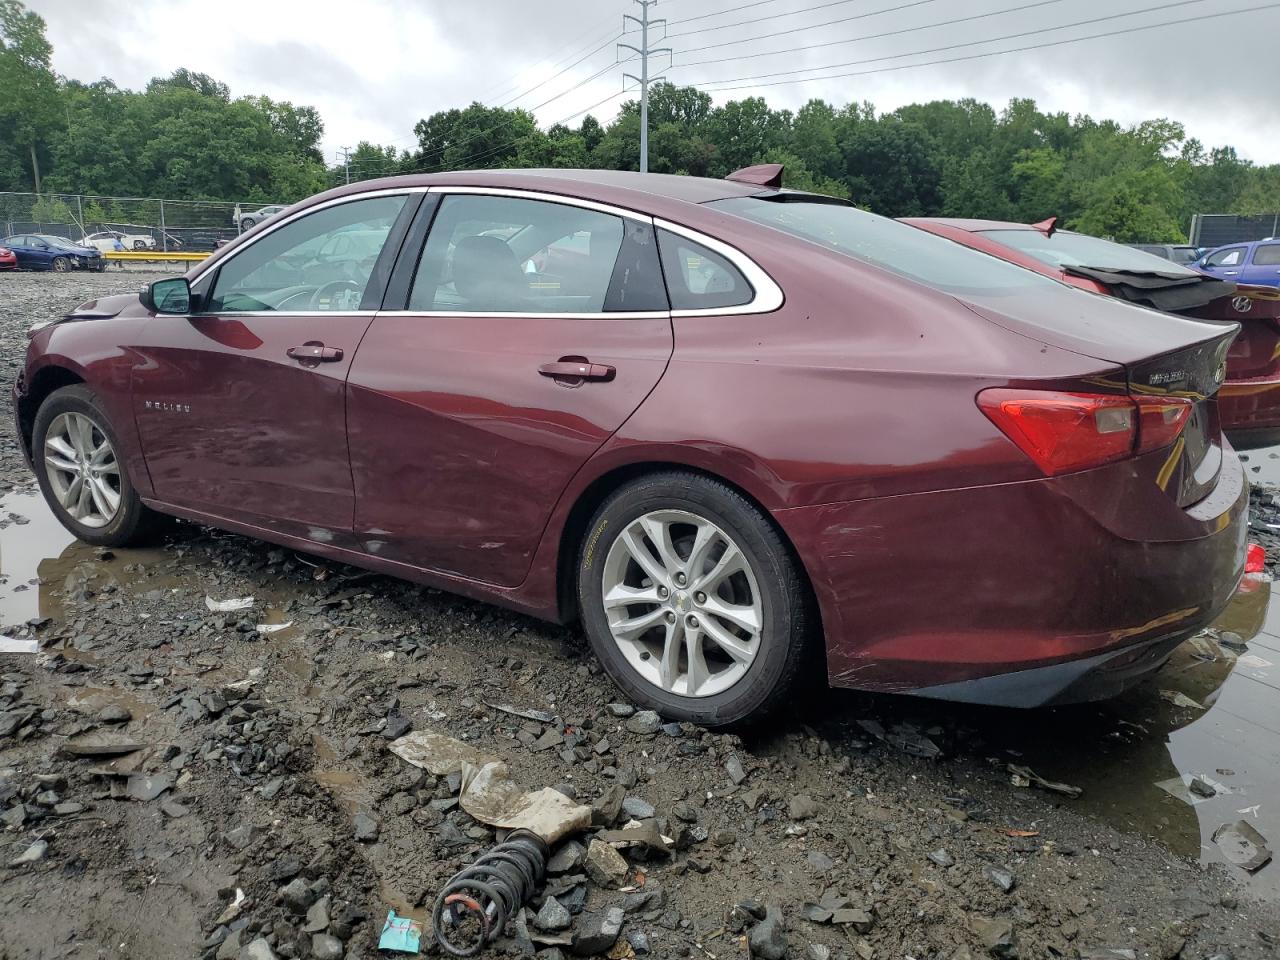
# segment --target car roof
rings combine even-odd
[[[904,222],[911,224],[928,223],[951,227],[968,232],[981,232],[991,230],[1036,230],[1034,226],[1023,223],[972,218],[951,218],[916,217],[912,218],[899,218]]]

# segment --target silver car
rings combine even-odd
[[[261,223],[287,208],[287,205],[267,205],[254,212],[244,213],[237,207],[232,219],[242,232],[248,230],[257,224]]]

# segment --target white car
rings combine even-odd
[[[108,230],[86,235],[80,241],[82,245],[93,247],[104,253],[118,251],[122,246],[125,251],[154,249],[156,245],[156,239],[149,235],[129,234],[119,231]]]

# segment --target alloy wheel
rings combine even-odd
[[[726,531],[707,519],[682,510],[660,510],[647,513],[630,522],[614,541],[605,560],[602,583],[603,605],[613,639],[632,668],[647,682],[669,693],[700,698],[725,692],[744,677],[759,653],[764,615],[761,590],[747,557]]]
[[[56,272],[66,272],[70,267],[68,260],[64,257],[55,257],[52,262],[52,269]]]
[[[56,416],[45,435],[44,452],[45,467],[50,489],[60,505],[72,519],[87,527],[100,528],[109,525],[121,507],[121,474],[115,451],[102,428],[86,414],[69,412]]]

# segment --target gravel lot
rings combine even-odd
[[[1215,659],[1177,657],[1169,669],[1204,678],[1196,663],[1219,670],[1207,691],[1172,674],[1114,704],[1030,715],[831,693],[746,741],[683,725],[649,731],[584,652],[579,634],[411,585],[185,523],[156,549],[107,552],[72,543],[35,494],[6,417],[0,432],[0,618],[11,637],[37,637],[41,653],[0,656],[0,958],[163,958],[372,957],[387,910],[425,918],[442,881],[494,843],[494,832],[457,808],[451,783],[403,763],[386,745],[405,729],[432,730],[467,740],[505,761],[524,787],[554,786],[594,806],[596,824],[613,826],[650,804],[674,855],[629,850],[626,879],[598,884],[571,855],[554,884],[573,921],[567,932],[540,930],[537,899],[514,936],[485,955],[561,956],[593,950],[586,934],[615,906],[626,919],[607,956],[852,958],[1085,957],[1275,958],[1280,927],[1273,863],[1252,881],[1217,855],[1207,837],[1238,808],[1280,806],[1275,768],[1207,771],[1235,792],[1198,807],[1154,789],[1144,758],[1155,754],[1177,776],[1165,739],[1221,714],[1199,713],[1240,670],[1234,654],[1210,640]],[[0,386],[7,394],[31,322],[54,317],[91,296],[136,288],[146,274],[0,276]],[[1089,781],[1080,799],[1011,782],[1010,762],[1056,777],[1075,772]],[[73,737],[97,731],[144,746],[122,760],[72,755]],[[256,597],[246,613],[210,613],[204,598]],[[502,704],[549,712],[552,722],[525,719],[494,708]],[[1134,814],[1117,815],[1112,794],[1144,798]],[[1158,695],[1169,688],[1187,690],[1196,711]],[[265,635],[257,623],[292,623]],[[1273,690],[1262,707],[1280,716]],[[926,557],[919,590],[928,596]]]

